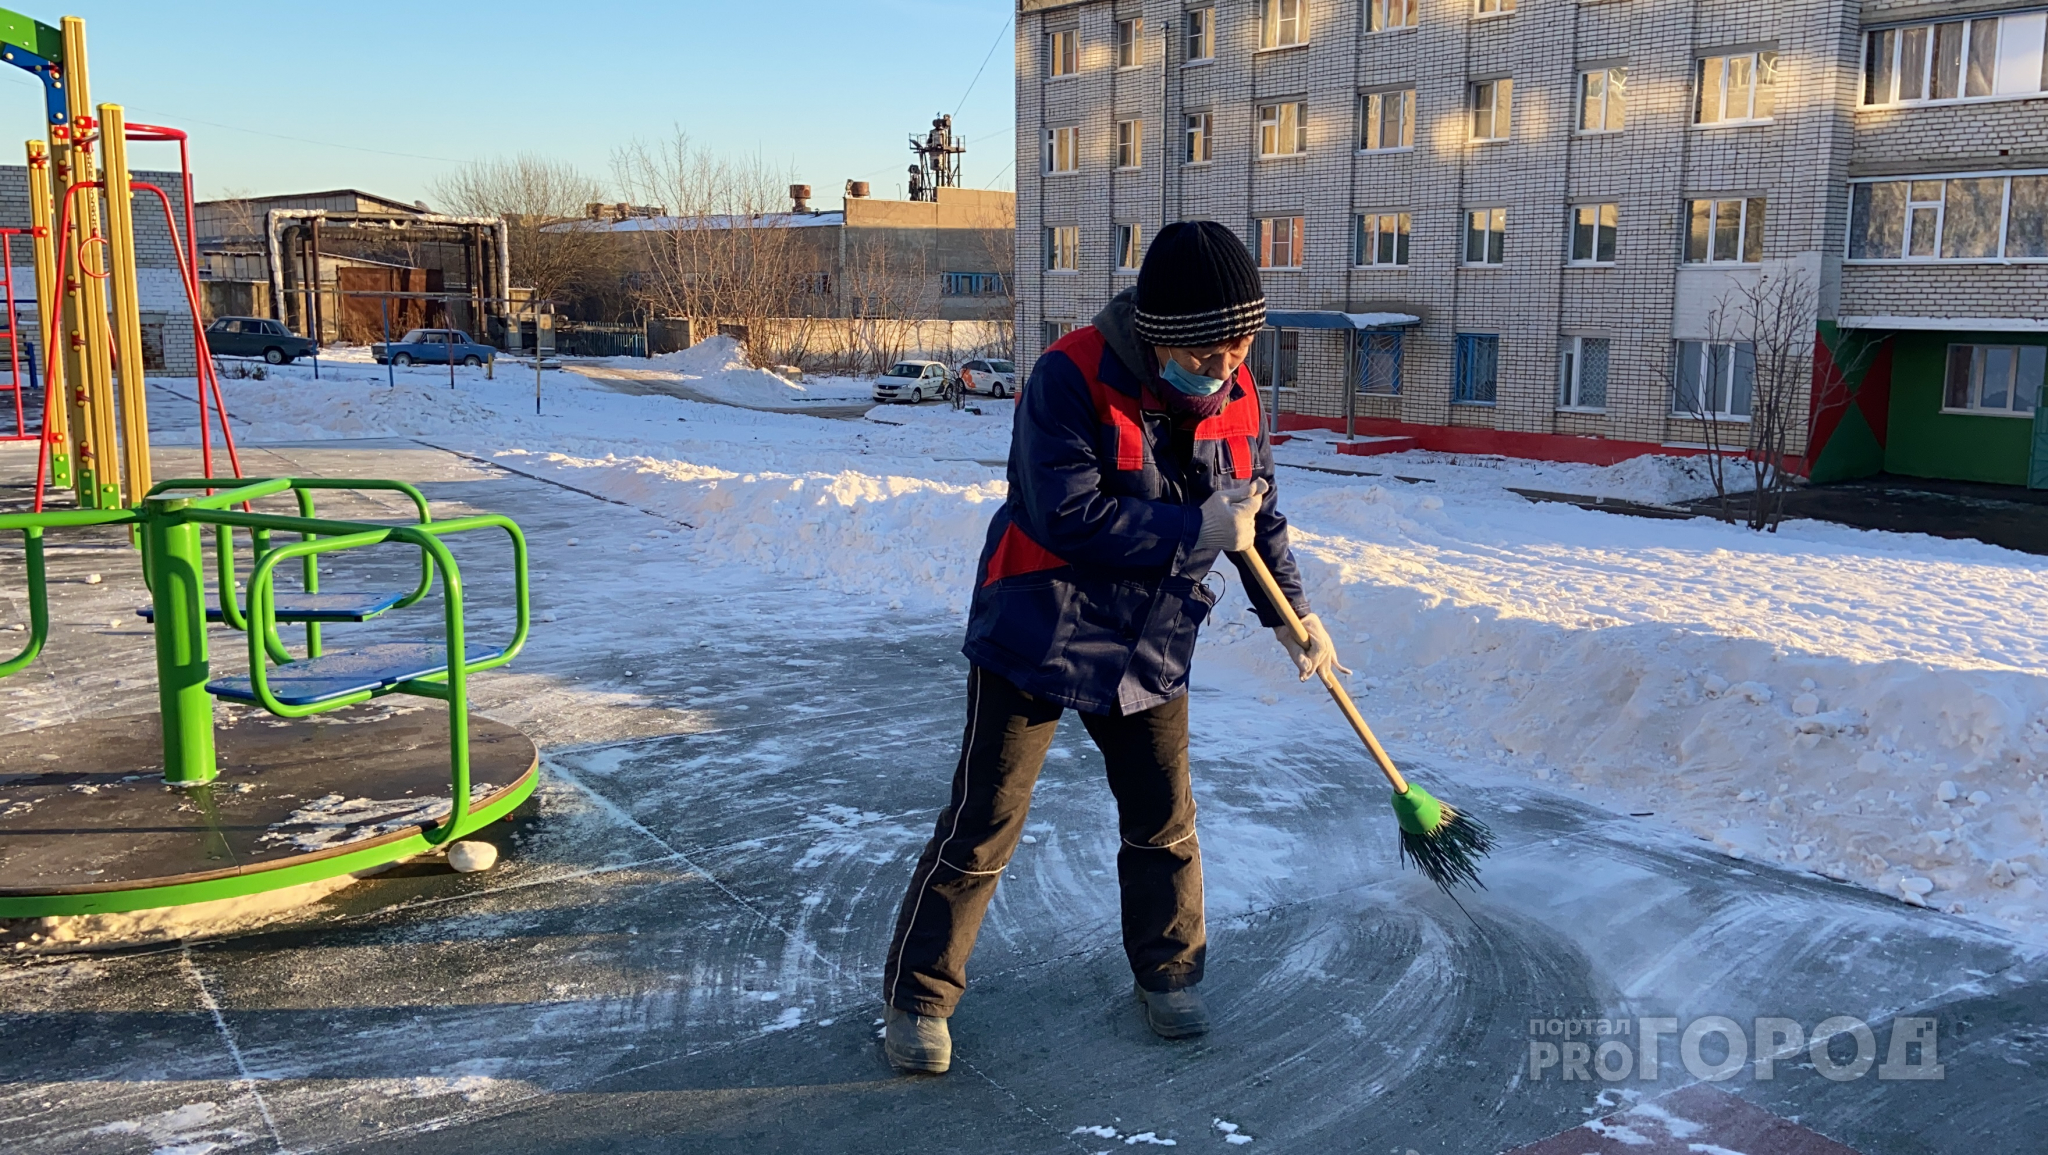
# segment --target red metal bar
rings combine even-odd
[[[17,427],[15,439],[26,439],[25,417],[21,393],[22,389],[19,356],[19,327],[15,304],[11,255],[11,242],[12,230],[0,231],[0,265],[4,265],[5,310],[9,348],[10,378]]]
[[[163,208],[188,299],[188,310],[191,314],[198,365],[198,388],[202,419],[202,435],[206,433],[204,420],[208,381],[211,380],[213,394],[219,409],[220,424],[234,477],[243,477],[224,402],[217,378],[212,372],[212,358],[205,338],[199,305],[199,288],[196,267],[186,261],[186,250],[180,239],[168,196],[161,188],[151,183],[130,180],[131,189],[149,190],[157,195]],[[211,476],[210,437],[201,444],[207,448],[202,460],[207,476]]]

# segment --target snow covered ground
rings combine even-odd
[[[2048,560],[1971,543],[1794,522],[1771,536],[1709,522],[1642,520],[1524,501],[1505,485],[1669,502],[1703,493],[1696,460],[1644,459],[1605,469],[1412,454],[1340,458],[1321,437],[1285,447],[1282,461],[1386,474],[1370,478],[1283,467],[1279,484],[1314,602],[1355,669],[1354,690],[1397,754],[1483,765],[1630,813],[1653,813],[1737,856],[1773,860],[1995,923],[2035,942],[2048,942],[2043,803],[2048,803]],[[691,565],[751,567],[835,591],[847,616],[894,610],[949,620],[964,611],[987,516],[1003,498],[1010,406],[984,402],[985,413],[894,406],[861,420],[833,421],[622,392],[573,373],[546,372],[537,416],[532,372],[504,362],[492,382],[480,370],[410,369],[388,388],[383,367],[324,361],[318,383],[304,365],[225,382],[240,437],[268,441],[405,436],[492,459],[684,522]],[[1257,726],[1256,712],[1294,695],[1282,654],[1234,588],[1206,633],[1196,669],[1201,731]],[[784,395],[722,352],[699,348],[663,367],[746,405]]]

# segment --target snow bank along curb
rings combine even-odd
[[[1493,763],[1678,823],[1737,857],[1756,857],[1863,884],[1898,898],[2030,929],[2048,909],[2041,885],[2048,752],[2048,678],[2036,671],[1860,660],[1675,624],[1500,610],[1355,570],[1361,506],[1391,510],[1373,548],[1396,564],[1417,519],[1445,508],[1432,493],[1339,486],[1297,490],[1289,496],[1311,599],[1353,659],[1369,712],[1385,720],[1395,741]],[[578,459],[556,454],[545,459],[582,485],[699,526],[689,545],[697,563],[749,565],[848,594],[883,597],[891,609],[964,613],[990,506],[1005,495],[1001,481],[966,484],[861,472],[740,473],[651,458]],[[1209,631],[1198,668],[1261,660],[1266,631]],[[1247,609],[1233,593],[1218,618]]]

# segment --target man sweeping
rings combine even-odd
[[[1125,949],[1150,1028],[1167,1039],[1201,1035],[1209,1023],[1199,992],[1206,946],[1201,870],[1188,758],[1188,673],[1199,627],[1218,596],[1203,580],[1221,552],[1258,551],[1309,632],[1305,649],[1282,627],[1283,614],[1248,580],[1254,611],[1284,642],[1305,679],[1338,662],[1328,634],[1306,603],[1274,496],[1271,455],[1256,391],[1243,363],[1266,313],[1260,278],[1243,242],[1214,221],[1167,225],[1152,242],[1135,287],[1117,295],[1090,326],[1068,334],[1043,352],[1019,400],[1008,467],[1009,496],[992,521],[980,562],[964,651],[971,664],[964,739],[947,804],[915,868],[884,965],[885,1051],[902,1071],[945,1072],[951,1061],[948,1021],[965,989],[965,967],[995,887],[1020,840],[1035,780],[1063,711],[1075,709],[1104,757],[1122,842],[1117,859]]]

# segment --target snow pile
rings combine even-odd
[[[683,350],[646,358],[612,358],[607,361],[624,367],[657,369],[672,372],[691,388],[723,404],[760,408],[785,407],[809,401],[848,398],[857,400],[872,397],[872,384],[843,378],[827,378],[820,381],[800,383],[773,372],[752,366],[741,343],[731,336],[718,335]]]
[[[1714,495],[1709,459],[1703,455],[1646,454],[1609,466],[1427,451],[1367,456],[1338,454],[1336,447],[1344,442],[1341,434],[1315,430],[1292,434],[1289,441],[1275,449],[1276,461],[1305,466],[1428,481],[1447,491],[1495,491],[1505,488],[1552,492],[1653,504],[1677,504]],[[1724,483],[1731,494],[1753,489],[1753,477],[1746,462],[1730,459],[1724,463]]]
[[[1670,501],[1697,495],[1703,475],[1698,458],[1646,458],[1606,468],[1415,453],[1356,459],[1310,437],[1282,448],[1281,459],[1386,475],[1360,478],[1283,467],[1280,485],[1312,600],[1358,673],[1352,685],[1399,755],[1427,760],[1435,773],[1532,779],[1627,812],[1652,812],[1737,856],[1782,862],[2039,936],[2047,932],[2048,560],[1969,543],[1793,522],[1772,536],[1714,522],[1641,520],[1523,501],[1504,486]],[[849,616],[886,608],[955,621],[965,607],[989,515],[1003,496],[1008,412],[891,408],[864,422],[830,421],[623,394],[566,373],[548,375],[546,417],[532,416],[530,383],[464,381],[458,390],[402,381],[398,390],[300,378],[226,382],[251,437],[419,434],[685,522],[689,567],[739,566],[842,593]],[[1254,622],[1234,579],[1196,662],[1197,686],[1231,691],[1204,697],[1203,729],[1256,731],[1274,720],[1248,712],[1291,685],[1280,650]],[[1293,707],[1319,719],[1328,707],[1305,694]]]

